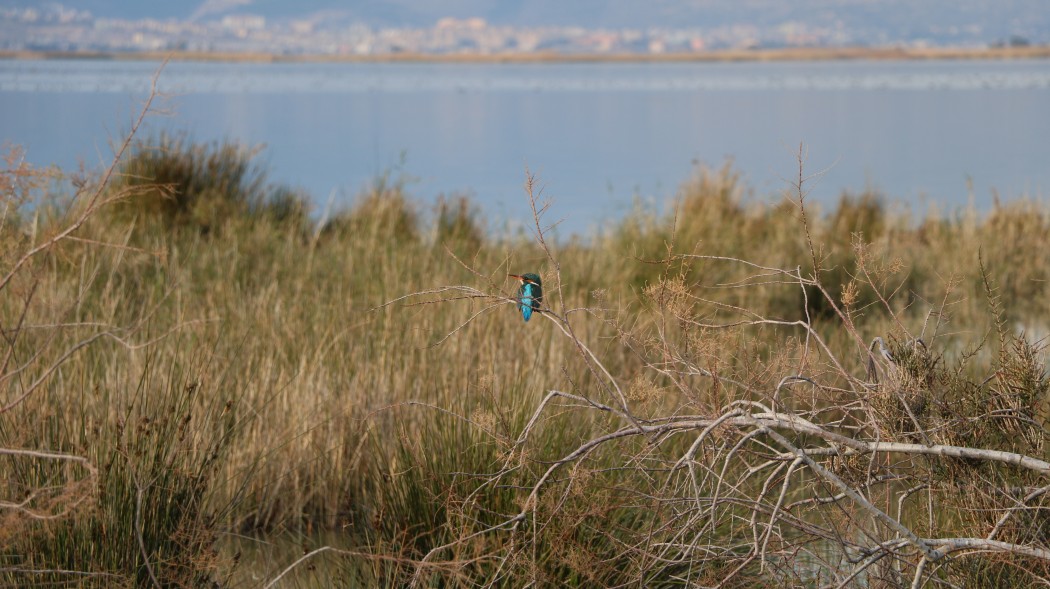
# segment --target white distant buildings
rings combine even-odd
[[[223,17],[221,21],[221,26],[241,38],[245,38],[251,33],[266,30],[266,20],[264,16],[246,14],[244,15],[228,15]]]
[[[571,54],[682,53],[761,47],[811,47],[893,43],[892,37],[871,38],[839,24],[823,27],[805,22],[786,22],[764,27],[743,22],[707,28],[593,29],[566,26],[518,27],[492,24],[481,18],[441,18],[431,27],[374,28],[358,23],[347,23],[321,16],[272,22],[256,14],[229,14],[212,21],[94,19],[90,13],[48,4],[38,8],[0,9],[0,49],[12,50],[99,51],[154,51],[177,50],[266,53],[292,55],[374,55],[407,53],[487,55],[509,53],[551,52]],[[980,28],[950,29],[945,34],[964,35],[971,39],[980,37]]]

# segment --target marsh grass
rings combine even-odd
[[[136,139],[129,157],[119,163],[119,173],[110,190],[130,195],[112,206],[108,216],[118,218],[141,218],[152,221],[151,228],[191,228],[205,234],[233,220],[262,219],[285,225],[298,225],[306,229],[308,208],[306,197],[287,186],[273,185],[268,182],[265,168],[252,162],[262,148],[252,148],[228,141],[209,144],[196,143],[184,134],[174,135],[164,132],[151,139]]]
[[[222,577],[223,564],[214,551],[216,524],[230,517],[226,510],[236,503],[236,496],[212,500],[218,465],[224,459],[235,428],[233,403],[223,404],[221,392],[201,386],[202,369],[193,365],[195,359],[178,359],[166,366],[148,353],[141,361],[141,371],[118,373],[110,377],[136,386],[127,390],[100,391],[89,384],[88,375],[70,375],[71,385],[91,393],[78,400],[76,421],[50,408],[66,406],[70,400],[50,395],[28,405],[15,416],[43,415],[43,440],[22,439],[20,444],[41,447],[81,449],[100,470],[93,505],[41,526],[27,526],[7,543],[10,549],[25,558],[17,564],[20,569],[83,571],[100,575],[105,586],[149,584],[151,576],[164,586],[201,586],[209,579]],[[41,464],[15,465],[9,484],[21,489],[45,488],[63,478],[60,472]],[[62,574],[38,575],[28,577],[36,583],[63,583],[70,580]],[[22,584],[28,578],[17,574],[11,578]]]
[[[393,587],[420,580],[429,586],[641,585],[810,583],[821,576],[789,562],[790,537],[774,539],[768,560],[751,557],[753,506],[742,499],[768,492],[758,478],[728,490],[706,475],[687,480],[673,467],[694,443],[684,432],[632,437],[596,446],[557,473],[530,504],[529,492],[553,462],[622,425],[609,387],[575,342],[584,342],[623,390],[627,410],[647,423],[688,415],[714,416],[737,400],[768,402],[852,423],[850,384],[872,369],[879,382],[866,399],[886,440],[920,439],[1045,456],[1046,369],[1043,339],[1050,324],[1048,210],[1033,203],[1002,205],[983,216],[967,211],[923,218],[893,214],[878,194],[846,195],[829,211],[804,210],[793,199],[762,205],[733,168],[695,170],[672,213],[641,212],[594,236],[544,245],[525,236],[493,234],[466,198],[443,199],[429,215],[410,197],[404,177],[383,174],[348,208],[311,227],[295,191],[269,185],[242,148],[164,138],[135,146],[112,186],[121,195],[1,289],[0,316],[5,335],[4,406],[41,378],[41,387],[0,415],[0,447],[46,450],[85,458],[97,475],[78,462],[1,455],[0,499],[26,508],[5,510],[0,546],[18,562],[0,562],[2,581],[141,586],[253,585],[295,563],[322,532],[341,546],[291,569],[281,583],[353,583]],[[1019,489],[1046,485],[1039,477],[985,463],[916,461],[913,466],[943,509],[927,533],[986,533],[1004,511],[1004,497],[990,492],[960,495],[957,490],[985,478]],[[32,171],[9,165],[4,190],[3,269],[57,230],[70,212],[41,205],[29,217],[18,181]],[[563,337],[544,316],[525,325],[511,309],[514,286],[505,275],[526,270],[542,272],[549,308],[563,311],[574,337]],[[246,562],[223,548],[231,535],[303,537],[307,545],[266,562]],[[1027,579],[1016,566],[968,557],[938,572],[942,579]],[[715,471],[740,434],[716,427],[695,462]],[[1038,516],[1028,511],[1001,531],[1012,542],[1046,544]],[[870,464],[853,456],[830,467],[847,481],[870,482]],[[741,259],[815,278],[807,286],[739,264]],[[877,335],[887,341],[896,365],[876,364],[864,351]],[[723,494],[715,516],[693,519],[688,501]],[[801,372],[823,386],[783,385],[784,375]],[[512,533],[492,528],[522,510],[529,513]],[[445,285],[468,285],[485,296],[446,296]],[[786,502],[812,500],[812,487],[788,492]],[[721,477],[740,475],[743,463],[726,462]],[[798,323],[805,320],[827,345],[819,347]],[[306,568],[322,561],[332,572],[328,578]],[[858,515],[846,508],[836,526]]]

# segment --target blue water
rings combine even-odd
[[[233,139],[266,147],[257,160],[270,168],[270,179],[306,189],[321,209],[330,201],[345,203],[378,173],[395,168],[415,178],[409,190],[425,203],[440,194],[471,193],[495,223],[530,221],[522,187],[526,167],[534,172],[553,204],[551,220],[564,219],[563,231],[582,231],[627,212],[635,196],[659,205],[670,200],[698,163],[719,167],[730,158],[760,199],[776,199],[798,173],[796,157],[800,142],[805,145],[812,200],[832,203],[843,190],[860,191],[870,186],[923,212],[931,202],[948,209],[971,202],[986,209],[996,191],[1002,201],[1023,196],[1044,198],[1050,191],[1050,61],[993,61],[633,64],[257,64],[171,63],[161,73],[157,87],[166,94],[147,123],[145,137],[161,129],[187,131],[195,140]],[[0,60],[0,140],[25,145],[30,163],[98,167],[109,160],[111,144],[125,132],[149,88],[157,63],[112,61],[26,61]]]

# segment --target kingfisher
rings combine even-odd
[[[530,319],[534,310],[539,310],[542,300],[542,283],[539,275],[532,273],[527,273],[522,275],[508,274],[508,276],[518,279],[521,284],[517,294],[518,306],[526,323]]]

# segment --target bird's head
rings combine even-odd
[[[509,277],[516,278],[523,284],[529,283],[538,286],[542,286],[542,282],[540,276],[534,273],[527,273],[522,275],[512,274],[508,274]]]

